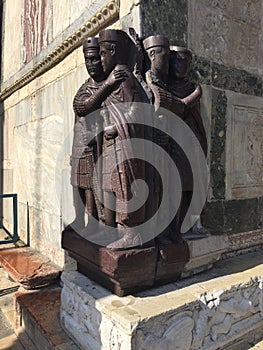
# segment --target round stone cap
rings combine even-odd
[[[170,47],[169,46],[169,39],[166,37],[162,35],[154,35],[147,38],[143,41],[144,48],[147,50],[153,47],[160,46]]]
[[[98,41],[99,43],[106,42],[122,42],[131,40],[129,38],[129,37],[126,32],[125,32],[121,30],[106,29],[101,31],[100,30]]]
[[[178,46],[170,46],[170,50],[173,51],[178,52],[182,52],[189,56],[191,58],[192,58],[192,54],[191,50],[188,49],[184,47]]]
[[[83,43],[83,51],[89,49],[99,49],[99,47],[98,38],[96,37],[90,37],[86,39],[85,39]]]

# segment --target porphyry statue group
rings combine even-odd
[[[141,147],[140,152],[144,152],[138,140],[146,140],[156,144],[170,156],[176,164],[181,178],[181,197],[179,209],[163,230],[152,238],[158,246],[183,239],[180,229],[190,203],[193,191],[193,182],[191,168],[182,149],[178,145],[159,125],[165,124],[169,130],[169,120],[174,114],[187,124],[198,141],[205,156],[207,155],[207,138],[200,111],[201,86],[190,81],[188,75],[192,59],[192,52],[184,47],[170,46],[169,39],[162,35],[154,35],[143,39],[138,36],[132,27],[125,30],[102,30],[97,37],[87,38],[83,43],[83,53],[89,77],[79,89],[74,97],[73,106],[75,116],[74,133],[71,160],[71,179],[76,217],[65,229],[94,234],[98,231],[109,228],[118,228],[119,235],[107,244],[107,249],[118,250],[129,249],[141,247],[148,243],[142,238],[141,225],[155,215],[162,201],[163,185],[167,186],[170,197],[177,195],[176,188],[171,177],[164,184],[162,177],[146,159],[139,159],[136,144]],[[137,179],[143,180],[148,186],[148,197],[139,206],[143,190],[133,185]],[[199,217],[191,228],[191,233],[202,236],[207,234],[207,230],[203,227]],[[89,214],[88,224],[85,226],[85,212]],[[164,219],[156,215],[156,222]],[[162,168],[166,166],[162,163],[157,160]],[[168,204],[167,211],[171,210]],[[141,122],[143,116],[145,122]],[[170,169],[164,169],[167,173]]]

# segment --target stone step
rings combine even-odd
[[[36,251],[29,247],[20,247],[16,248],[0,249],[0,262],[2,266],[6,271],[12,280],[13,280],[26,289],[32,289],[41,287],[52,284],[58,280],[61,272],[59,268],[52,263],[45,257]]]
[[[24,347],[18,340],[15,334],[13,334],[6,337],[0,339],[0,349],[3,350],[11,350],[9,349],[16,350],[31,350],[28,348],[24,348]]]
[[[78,348],[63,330],[60,324],[60,299],[61,287],[51,287],[34,291],[19,291],[15,293],[16,317],[15,332],[22,343],[32,342],[36,350],[78,350]],[[29,349],[25,344],[25,349]]]

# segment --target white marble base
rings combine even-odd
[[[217,267],[209,271],[178,282],[125,297],[118,297],[76,271],[69,271],[62,274],[63,290],[62,288],[61,320],[63,327],[81,348],[87,350],[175,350],[212,350],[221,349],[227,346],[228,350],[232,349],[232,344],[247,339],[251,342],[258,339],[263,338],[263,264],[262,251],[227,260],[218,262]]]
[[[220,259],[222,253],[226,252],[228,247],[228,237],[225,235],[211,235],[205,238],[186,240],[188,244],[190,256],[189,262],[186,265],[182,274],[182,278],[187,277],[208,269],[212,268],[213,264]]]

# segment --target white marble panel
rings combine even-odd
[[[56,215],[60,215],[60,188],[57,184],[56,181],[61,171],[61,165],[58,158],[63,138],[63,121],[60,116],[54,115],[47,118],[43,119],[15,128],[14,140],[16,145],[14,159],[16,160],[14,166],[16,176],[14,183],[15,192],[19,193],[20,197],[23,202],[28,202],[35,207],[47,211]]]
[[[2,77],[3,81],[8,80],[12,76],[20,69],[22,64],[21,59],[21,41],[22,35],[21,26],[22,8],[23,0],[17,0],[15,1],[5,1],[4,6],[3,27],[5,30],[2,51]]]
[[[262,196],[263,194],[263,108],[263,100],[258,97],[238,94],[229,91],[227,94],[228,103],[227,116],[227,132],[226,155],[226,180],[227,190],[226,192],[227,198],[244,198]]]

